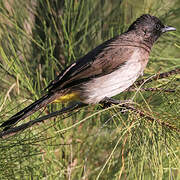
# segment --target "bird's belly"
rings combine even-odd
[[[84,103],[93,104],[97,103],[104,99],[106,97],[112,97],[122,92],[132,85],[136,80],[142,73],[143,69],[142,71],[141,63],[137,60],[133,61],[130,61],[122,66],[120,68],[109,74],[96,78],[93,79],[85,85],[85,97],[83,101]]]

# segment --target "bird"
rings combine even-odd
[[[176,28],[164,25],[158,18],[149,14],[143,14],[132,23],[127,30],[127,31],[108,40],[98,46],[63,70],[55,79],[50,82],[46,89],[47,93],[39,99],[15,114],[6,121],[0,126],[5,131],[15,126],[19,121],[24,119],[40,109],[53,102],[63,103],[75,100],[87,104],[96,104],[102,102],[105,98],[110,98],[126,90],[135,82],[138,77],[143,75],[143,72],[148,62],[149,56],[153,45],[162,34],[169,31],[175,31]]]

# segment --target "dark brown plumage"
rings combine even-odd
[[[123,91],[133,84],[138,77],[143,74],[144,68],[146,67],[151,49],[154,43],[162,33],[174,30],[176,28],[164,26],[160,20],[153,16],[146,14],[138,18],[129,28],[126,32],[107,41],[97,47],[68,67],[54,80],[47,87],[48,91],[47,95],[44,96],[13,116],[7,121],[2,124],[1,127],[5,127],[5,130],[17,123],[18,121],[23,119],[30,115],[36,111],[57,99],[65,99],[67,95],[78,98],[81,102],[89,104],[98,103],[107,97],[111,97],[122,92]]]

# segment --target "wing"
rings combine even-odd
[[[127,59],[127,57],[129,57],[133,54],[134,47],[126,46],[124,44],[120,38],[123,35],[121,35],[107,41],[97,47],[91,51],[86,55],[75,62],[68,67],[59,75],[57,77],[54,81],[51,82],[47,88],[50,91],[55,91],[61,89],[62,89],[76,85],[89,80],[90,78],[99,77],[106,74],[110,73],[125,63]]]

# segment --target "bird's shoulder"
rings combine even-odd
[[[134,51],[137,47],[126,45],[126,39],[122,34],[121,36],[117,36],[109,40],[98,46],[94,49],[78,60],[69,66],[62,72],[58,75],[56,79],[51,82],[47,88],[51,91],[51,90],[62,89],[68,85],[66,84],[74,84],[71,82],[80,82],[79,80],[83,81],[97,76],[101,76],[110,73],[121,66],[122,65],[127,61],[129,57],[131,57]]]

